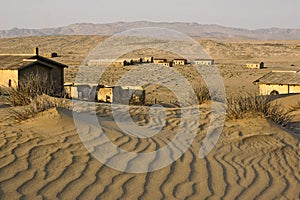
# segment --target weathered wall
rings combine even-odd
[[[48,80],[49,88],[52,87],[54,91],[55,94],[61,94],[64,88],[64,76],[63,69],[59,67],[53,66],[51,66],[52,68],[47,67],[42,64],[38,63],[37,63],[33,65],[25,68],[19,71],[19,80],[21,80],[27,76],[28,76],[31,74],[39,75],[44,78],[46,76]]]
[[[290,93],[300,93],[300,86],[298,85],[299,86],[295,85],[297,86],[290,86],[289,91],[290,89]]]
[[[113,101],[113,88],[99,88],[97,95],[97,97],[98,101],[112,103]]]
[[[260,84],[259,87],[260,95],[271,95],[269,94],[273,91],[278,91],[279,94],[288,94],[289,92],[289,86],[287,85],[274,85]]]
[[[9,80],[11,80],[12,87],[16,87],[18,84],[18,70],[0,70],[0,87],[8,87],[9,85]]]
[[[35,81],[39,81],[41,86],[43,87],[47,87],[49,90],[50,91],[54,90],[54,86],[51,84],[51,80],[50,71],[51,69],[42,65],[37,64],[33,64],[35,65],[32,65],[23,69],[19,70],[19,85],[27,84],[25,83],[30,79],[34,77],[37,80]]]
[[[67,98],[78,99],[79,97],[78,90],[76,86],[70,85],[66,85],[65,87],[64,85],[64,89],[66,96],[67,94]]]
[[[296,86],[290,85],[273,85],[261,84],[259,85],[260,95],[271,95],[269,94],[273,91],[278,91],[279,94],[283,94],[296,93],[300,93],[300,86],[294,85]]]

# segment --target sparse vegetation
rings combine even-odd
[[[253,95],[247,94],[249,95],[240,96],[232,98],[228,98],[227,101],[227,117],[230,119],[237,119],[246,118],[250,116],[248,115],[260,115],[267,118],[284,127],[285,126],[293,119],[293,117],[290,113],[290,111],[287,111],[279,105],[271,101],[271,98],[267,96],[261,96]]]
[[[8,87],[4,89],[5,93],[9,95],[8,99],[11,105],[14,106],[23,106],[28,105],[37,97],[41,95],[52,95],[53,93],[52,83],[51,82],[46,74],[38,75],[34,74],[30,74],[30,75],[23,78],[21,83],[19,84],[14,84],[19,86],[15,87]]]
[[[210,100],[211,100],[211,96],[209,91],[206,85],[202,84],[197,85],[194,89],[194,91],[196,95],[197,99],[200,105],[201,104],[202,104]]]
[[[28,119],[29,119],[35,116],[39,113],[48,110],[52,108],[67,108],[67,104],[64,99],[60,99],[52,97],[45,95],[40,95],[35,98],[29,105],[17,107],[11,107],[8,111],[13,118],[17,121],[22,121]]]
[[[21,83],[16,87],[11,87],[3,89],[7,95],[8,93],[8,101],[11,106],[14,106],[7,110],[17,121],[21,121],[35,116],[40,112],[45,111],[51,108],[55,107],[59,108],[64,107],[64,100],[55,98],[49,96],[53,94],[53,90],[51,82],[46,75],[41,75],[31,74],[24,78]]]

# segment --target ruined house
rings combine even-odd
[[[262,95],[272,95],[285,94],[300,93],[300,71],[273,71],[268,73],[262,77],[253,82],[253,83],[258,85],[259,87],[259,94]]]
[[[0,88],[12,87],[16,87],[20,85],[25,83],[24,81],[28,80],[28,77],[34,75],[34,77],[39,77],[41,84],[45,85],[56,95],[60,95],[63,93],[64,85],[64,68],[69,67],[63,64],[39,55],[38,47],[34,49],[34,54],[0,54]]]
[[[93,101],[97,100],[97,89],[98,85],[89,84],[75,83],[66,83],[64,86],[65,91],[67,99],[68,98],[82,100],[89,101]]]
[[[144,104],[145,102],[145,90],[140,86],[111,86],[99,85],[97,89],[97,100],[101,102],[111,103],[122,104]]]

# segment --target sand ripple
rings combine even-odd
[[[299,199],[300,178],[299,171],[299,141],[286,132],[262,119],[241,120],[237,122],[227,122],[222,135],[214,150],[204,159],[199,159],[197,155],[209,123],[209,111],[203,110],[198,133],[191,147],[175,162],[169,166],[157,171],[143,174],[135,174],[116,171],[103,165],[88,152],[79,139],[71,119],[65,114],[55,114],[49,121],[47,113],[37,119],[14,126],[7,126],[0,129],[0,199]],[[149,152],[167,145],[172,138],[170,132],[175,131],[179,121],[176,111],[170,111],[166,125],[163,130],[166,134],[145,139],[129,137],[116,128],[111,128],[111,119],[107,118],[101,122],[105,132],[113,143],[124,149],[137,152]],[[138,158],[133,158],[126,167],[130,168]],[[170,157],[174,153],[169,149]],[[112,152],[111,161],[115,160]],[[150,164],[154,164],[157,157]]]

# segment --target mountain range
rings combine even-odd
[[[136,22],[119,22],[103,24],[82,23],[78,23],[56,28],[30,29],[25,29],[15,28],[8,30],[0,30],[0,38],[22,37],[33,36],[46,36],[69,35],[104,35],[106,36],[115,34],[124,31],[137,28],[150,27],[154,27],[167,28],[176,30],[193,37],[208,38],[216,38],[220,39],[233,38],[249,39],[264,40],[296,40],[300,39],[300,29],[271,28],[251,30],[242,28],[235,28],[216,25],[192,23],[174,22],[156,22],[138,21]]]

